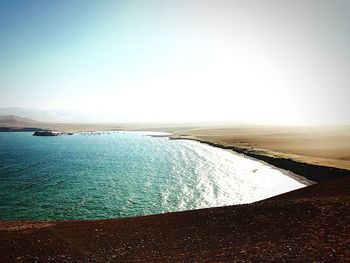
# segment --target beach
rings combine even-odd
[[[197,128],[180,130],[175,132],[178,137],[198,139],[204,141],[226,146],[234,146],[246,149],[252,150],[257,153],[276,157],[289,158],[297,161],[320,165],[346,169],[350,169],[350,126],[325,126],[303,127],[264,126],[244,126],[242,127],[212,128]]]
[[[270,163],[268,157],[281,163],[282,168],[288,170],[285,160],[291,161],[295,169],[307,170],[306,178],[319,183],[301,189],[250,204],[220,207],[147,216],[105,220],[59,221],[0,221],[0,255],[4,262],[45,262],[49,261],[62,262],[220,262],[310,262],[345,262],[350,260],[349,242],[350,234],[348,227],[350,219],[350,183],[349,170],[345,169],[349,161],[347,157],[348,129],[343,127],[332,128],[329,137],[319,129],[265,128],[229,128],[167,127],[127,127],[119,124],[118,129],[127,130],[154,130],[172,132],[171,138],[196,140],[217,147],[238,152],[244,155]],[[312,135],[314,144],[298,144],[310,150],[293,151],[293,143],[305,140]],[[324,150],[333,145],[333,151],[319,150],[323,154],[322,158],[312,153],[321,144]]]

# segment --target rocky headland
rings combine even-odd
[[[41,130],[36,130],[33,134],[33,136],[54,136],[69,135],[73,135],[73,133],[62,132],[58,131]]]

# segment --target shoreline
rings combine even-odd
[[[106,129],[89,131],[68,132],[71,134],[78,134],[86,132],[133,132],[131,131],[140,132],[154,132],[160,134],[149,134],[144,136],[148,136],[158,138],[166,137],[171,140],[188,140],[195,141],[206,144],[210,146],[226,150],[232,151],[238,154],[241,154],[245,157],[251,158],[257,161],[261,161],[275,168],[279,169],[287,176],[289,176],[304,184],[309,185],[313,183],[317,183],[337,178],[350,176],[350,170],[342,168],[316,164],[300,161],[292,157],[284,157],[278,154],[274,155],[265,152],[265,154],[260,151],[253,148],[242,147],[233,145],[225,145],[208,140],[198,138],[195,136],[190,136],[178,134],[177,136],[174,132],[164,132],[159,129],[152,131],[140,129],[132,130],[120,128],[119,129],[111,130]],[[11,132],[32,132],[34,128],[5,128],[13,130],[0,130],[0,131]],[[35,131],[44,131],[37,127]],[[60,132],[66,135],[67,132]]]
[[[210,146],[226,150],[232,151],[238,154],[242,154],[245,158],[251,158],[256,161],[261,161],[266,164],[278,169],[287,176],[288,176],[306,185],[311,185],[311,184],[329,180],[340,177],[350,176],[350,170],[326,165],[321,165],[300,161],[292,157],[287,158],[277,154],[273,155],[256,150],[252,148],[243,147],[232,145],[225,145],[208,140],[201,139],[194,136],[181,135],[181,134],[176,135],[174,132],[165,132],[158,130],[151,131],[139,129],[133,130],[120,128],[116,130],[110,130],[106,129],[89,131],[80,131],[68,134],[78,134],[86,132],[133,132],[131,131],[140,132],[154,132],[159,134],[147,134],[144,136],[148,136],[158,138],[166,137],[171,140],[188,140],[195,141],[206,144]],[[39,128],[5,128],[10,130],[0,130],[0,131],[11,132],[23,132],[44,131]],[[64,135],[68,132],[60,132]]]
[[[201,139],[194,137],[188,137],[173,135],[168,137],[171,140],[190,140],[195,141],[209,145],[218,148],[226,150],[231,150],[237,153],[242,154],[247,157],[262,161],[273,166],[293,173],[294,174],[305,178],[309,181],[317,183],[334,179],[344,177],[350,176],[350,170],[314,164],[303,162],[298,161],[291,158],[287,158],[274,156],[270,156],[265,154],[260,153],[252,149],[249,149],[237,146],[228,146]]]
[[[283,168],[277,167],[261,159],[258,159],[247,155],[243,153],[240,153],[231,149],[226,149],[222,147],[213,146],[206,142],[199,141],[195,139],[170,138],[169,136],[161,136],[163,137],[167,137],[171,140],[177,140],[192,141],[208,145],[209,146],[223,150],[228,152],[234,154],[241,156],[241,157],[249,159],[253,161],[262,163],[264,165],[271,167],[271,168],[279,171],[285,176],[289,177],[298,182],[302,184],[306,187],[318,183],[313,181],[312,181],[303,176],[293,173],[293,172]]]
[[[91,134],[103,135],[110,138],[118,138],[124,134],[131,134],[136,133],[141,140],[146,140],[154,145],[158,145],[158,139],[163,142],[160,146],[163,152],[167,149],[163,144],[174,147],[178,145],[184,149],[190,146],[191,151],[198,153],[198,149],[205,149],[205,154],[190,166],[197,167],[195,163],[200,162],[204,165],[209,164],[210,172],[203,170],[207,178],[213,177],[216,178],[211,184],[215,185],[217,193],[207,200],[206,195],[212,192],[205,190],[201,190],[201,194],[198,194],[198,198],[189,197],[180,201],[182,205],[175,204],[170,206],[165,202],[155,202],[152,204],[156,209],[146,209],[142,212],[138,212],[131,206],[123,211],[123,213],[115,213],[110,208],[103,216],[93,211],[89,217],[72,215],[62,216],[56,217],[45,212],[40,212],[40,216],[31,213],[31,216],[20,216],[19,212],[12,214],[13,209],[9,209],[8,215],[3,209],[3,215],[0,219],[10,221],[15,220],[44,221],[67,220],[78,220],[82,219],[90,220],[120,218],[187,210],[194,210],[200,208],[210,208],[230,205],[247,204],[270,198],[277,195],[310,185],[313,183],[290,172],[273,166],[262,161],[231,151],[221,149],[197,142],[177,143],[168,139],[172,134],[159,132],[131,131],[118,131],[112,132],[96,131]],[[168,154],[168,158],[177,163],[182,163],[182,159]],[[181,196],[178,192],[173,192],[168,189],[166,195]],[[223,170],[224,172],[225,186],[219,183]],[[193,197],[196,192],[195,187],[188,186]],[[48,141],[47,139],[37,141],[36,138],[32,138],[35,144]],[[70,138],[68,142],[69,147],[75,147]],[[147,203],[147,194],[141,198]],[[28,212],[32,210],[27,204],[25,206]],[[239,182],[244,182],[241,187],[236,187]],[[201,173],[196,172],[193,176],[199,177]],[[75,135],[85,135],[91,133],[78,133]],[[168,170],[161,172],[167,176]],[[87,140],[79,136],[78,140]],[[186,160],[190,159],[190,155],[186,155]],[[66,175],[73,171],[64,171]],[[56,141],[53,137],[49,142]],[[163,190],[158,193],[163,196]],[[61,171],[55,169],[53,173]],[[179,168],[176,174],[182,170]],[[132,194],[135,191],[129,190]],[[71,202],[76,199],[72,198]],[[177,189],[181,192],[181,188]],[[46,197],[51,201],[50,197]]]
[[[350,171],[329,167],[303,163],[290,159],[273,157],[260,154],[255,151],[239,147],[222,145],[194,138],[185,138],[172,135],[158,136],[176,140],[192,140],[225,150],[233,151],[245,157],[264,162],[278,169],[284,169],[290,165],[296,170],[301,169],[311,177],[318,179],[317,183],[289,192],[249,204],[225,206],[134,217],[98,220],[31,221],[0,221],[0,259],[5,262],[106,262],[138,262],[142,261],[157,262],[199,261],[222,262],[242,261],[253,262],[304,262],[311,261],[342,262],[350,259],[348,223],[350,219],[350,175]],[[320,169],[329,176],[317,175]]]

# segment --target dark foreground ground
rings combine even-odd
[[[0,222],[0,262],[171,262],[350,262],[350,178],[345,178],[324,182],[266,200],[247,205],[232,206],[133,218],[96,221],[35,222]]]

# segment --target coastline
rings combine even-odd
[[[350,178],[342,178],[313,185],[251,204],[211,208],[138,217],[104,220],[32,222],[16,221],[8,222],[0,221],[0,257],[3,262],[130,262],[231,262],[235,261],[240,262],[344,262],[350,259],[348,223],[350,219]]]
[[[37,200],[31,207],[23,196],[6,197],[12,195],[5,181],[1,184],[3,190],[3,203],[21,203],[20,208],[15,205],[0,208],[1,220],[73,220],[86,219],[90,220],[126,217],[197,209],[249,203],[258,201],[306,186],[306,182],[300,182],[282,174],[280,170],[257,160],[197,142],[184,142],[169,140],[165,138],[153,138],[146,135],[165,135],[160,133],[148,132],[118,132],[99,132],[89,133],[83,135],[98,135],[91,137],[85,137],[79,134],[73,137],[67,136],[60,138],[47,138],[43,139],[32,137],[31,133],[13,134],[9,133],[0,139],[3,143],[4,152],[7,152],[6,141],[18,148],[9,148],[12,152],[28,145],[35,147],[39,145],[43,152],[60,152],[63,165],[57,166],[50,162],[50,158],[33,150],[33,160],[44,160],[49,166],[42,164],[54,174],[60,174],[60,179],[51,179],[49,189],[55,189],[54,193],[41,198],[37,198],[41,190],[41,183],[35,182],[30,192],[25,192],[27,197]],[[147,162],[142,162],[146,180],[136,184],[128,180],[133,176],[132,172],[142,178],[142,170],[138,172],[120,163],[120,156],[128,156],[128,152],[135,152],[139,152],[137,159],[146,157]],[[147,183],[159,180],[158,178],[163,178],[159,188],[149,188],[148,193],[139,190],[144,188]],[[78,169],[66,169],[74,159],[83,156],[87,161],[81,163]],[[66,206],[64,201],[58,198],[56,193],[65,193],[65,189],[69,189],[69,202]],[[73,175],[79,172],[90,176],[73,180],[69,178],[62,179],[63,175]],[[97,148],[80,148],[81,143],[87,143],[91,145],[112,145],[107,150],[101,146]],[[89,193],[81,193],[79,189],[84,189],[84,182],[89,180]],[[104,192],[99,187],[106,178],[110,178]],[[129,171],[130,176],[126,180],[121,177],[122,171]],[[63,187],[53,186],[55,182],[64,180]],[[40,172],[28,171],[27,178],[32,174],[39,176]],[[82,187],[69,187],[71,181]],[[24,178],[18,185],[26,184],[28,179]],[[92,203],[100,204],[102,209],[97,209]],[[160,198],[152,198],[153,190]],[[111,177],[106,176],[106,171],[110,171]],[[50,209],[41,209],[42,204]],[[76,149],[73,154],[68,149]],[[104,156],[114,156],[103,160]],[[104,155],[95,149],[103,150]],[[21,162],[14,159],[15,163],[21,164]],[[105,203],[101,200],[113,200]],[[41,177],[46,180],[46,173]],[[22,155],[26,156],[27,152],[23,151]],[[56,207],[61,208],[54,213]],[[93,160],[99,159],[98,164]],[[81,156],[79,149],[83,149]],[[159,162],[164,166],[157,166]],[[104,169],[104,165],[111,168]],[[91,168],[85,169],[86,165]],[[140,141],[137,145],[133,143]],[[80,208],[73,210],[76,206]],[[7,156],[12,156],[10,152]]]
[[[159,134],[150,134],[144,136],[156,137],[166,137],[172,140],[188,140],[195,141],[209,145],[220,149],[232,151],[238,154],[242,154],[246,158],[251,158],[256,161],[260,161],[266,164],[278,169],[286,175],[306,185],[329,180],[340,177],[350,176],[350,170],[341,168],[304,162],[290,156],[286,157],[282,154],[270,154],[268,149],[260,149],[258,150],[252,147],[243,147],[235,145],[227,145],[224,143],[217,143],[215,140],[198,138],[197,136],[183,135],[182,132],[165,132],[160,129],[152,129],[152,131],[145,129],[129,129],[120,127],[117,129],[95,129],[87,131],[83,130],[76,130],[74,133],[95,132],[119,132],[128,131],[157,133]],[[41,132],[46,130],[38,128],[0,128],[0,131],[13,132],[25,132],[34,131]],[[71,135],[73,132],[61,131],[60,134],[67,134]]]
[[[278,167],[263,160],[258,158],[249,156],[244,153],[239,152],[232,149],[228,149],[224,147],[220,146],[215,146],[210,143],[196,139],[189,138],[185,139],[176,137],[167,136],[163,136],[161,137],[166,137],[170,139],[171,140],[182,140],[186,141],[187,140],[205,144],[209,146],[224,150],[229,152],[257,162],[259,162],[263,164],[279,171],[285,176],[289,177],[298,182],[306,186],[312,185],[316,183],[316,182],[310,180],[303,176],[293,173],[293,172],[282,167]]]
[[[182,132],[174,131],[167,131],[165,132],[161,129],[154,129],[150,130],[137,128],[138,129],[129,129],[121,127],[108,129],[96,129],[96,127],[91,130],[80,130],[72,131],[64,130],[57,132],[63,134],[68,134],[90,132],[113,132],[134,131],[139,132],[143,131],[152,133],[153,132],[160,134],[150,134],[144,136],[156,137],[166,137],[172,140],[188,140],[195,141],[225,150],[229,150],[242,155],[247,158],[251,158],[257,161],[261,161],[273,167],[281,170],[286,175],[304,184],[309,185],[316,182],[316,183],[350,175],[350,170],[342,168],[326,165],[316,164],[308,162],[304,162],[290,156],[287,157],[283,154],[271,154],[268,148],[264,149],[256,149],[253,147],[245,147],[234,145],[228,145],[224,143],[219,143],[214,140],[208,139],[202,139],[194,135],[183,135]],[[14,128],[10,127],[2,128],[0,126],[0,131],[13,132],[46,131],[40,128]],[[50,131],[53,129],[47,129]]]
[[[187,138],[175,135],[160,135],[175,140],[189,139],[244,155],[244,157],[262,161],[282,169],[291,168],[304,171],[306,179],[314,178],[317,183],[306,187],[250,204],[218,207],[137,217],[103,220],[57,221],[0,221],[0,258],[5,262],[45,262],[49,261],[60,262],[130,262],[145,261],[162,262],[195,261],[226,262],[239,261],[279,262],[283,261],[296,262],[315,261],[342,262],[350,259],[348,223],[350,219],[350,179],[348,170],[299,162],[291,159],[265,155],[251,149],[224,145],[196,138]]]
[[[215,147],[226,150],[231,150],[237,153],[242,154],[247,157],[250,157],[256,160],[260,160],[273,166],[291,172],[299,177],[300,181],[304,176],[308,181],[317,182],[321,182],[342,177],[346,177],[350,176],[350,170],[320,165],[312,164],[295,160],[291,158],[287,158],[269,155],[261,153],[252,149],[245,148],[237,146],[229,146],[201,139],[194,137],[188,137],[182,136],[174,135],[169,137],[169,139],[174,140],[190,140],[195,141],[209,145]]]

